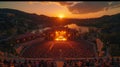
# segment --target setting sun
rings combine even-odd
[[[61,19],[65,17],[63,14],[60,14],[58,17]]]

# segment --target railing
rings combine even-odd
[[[84,60],[89,59],[87,60],[92,59],[106,59],[108,57],[100,57],[98,58],[60,58],[56,59],[52,58],[3,58],[1,59],[14,60],[24,60],[22,61],[27,60],[38,61],[42,60],[53,61],[57,61],[62,60],[60,61],[69,60]],[[117,58],[120,59],[120,57],[111,57],[115,59]]]

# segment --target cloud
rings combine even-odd
[[[79,14],[77,13],[83,14],[97,12],[105,9],[105,7],[108,7],[108,3],[100,2],[86,2],[82,3],[78,3],[73,6],[67,7],[70,9],[68,10],[75,14]]]
[[[75,2],[69,1],[65,2],[58,2],[60,5],[65,6],[72,6],[76,4],[77,3],[82,3],[82,1],[77,1],[79,2],[73,1]]]
[[[33,4],[33,2],[28,2],[28,4]]]
[[[111,9],[120,7],[120,2],[112,2],[110,3],[108,8]]]
[[[68,3],[69,2],[61,2],[63,3],[60,2],[61,5],[66,6],[67,6],[68,9],[71,13],[76,14],[82,14],[95,13],[101,11],[105,11],[103,10],[107,11],[107,10],[115,8],[120,7],[120,2],[80,2],[76,3],[72,2]],[[73,6],[73,4],[74,4],[74,5]]]
[[[46,5],[52,5],[50,4],[61,5],[57,2],[54,2],[42,1],[43,2],[39,1],[41,2],[37,1],[28,1],[27,3],[31,5],[33,4],[37,4]]]
[[[69,6],[75,3],[73,2],[59,2],[59,4],[61,4],[63,6]]]
[[[39,3],[41,2],[37,2],[30,1],[26,2],[31,5],[34,4]]]

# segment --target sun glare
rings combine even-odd
[[[61,19],[65,17],[63,14],[60,14],[58,17]]]

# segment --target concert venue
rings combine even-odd
[[[93,2],[81,2],[77,1],[65,2],[51,2],[47,1],[43,2],[40,1],[36,2],[16,2],[12,1],[14,2],[1,2],[0,5],[0,67],[120,67],[120,31],[119,33],[120,27],[119,28],[120,22],[119,18],[120,16],[119,11],[120,7],[117,7],[118,6],[120,5],[120,2]],[[113,8],[115,7],[117,8],[114,9],[110,9]],[[27,7],[31,7],[31,9],[29,8]],[[22,5],[24,6],[19,6]]]

